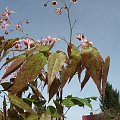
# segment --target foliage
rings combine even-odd
[[[44,39],[37,41],[32,37],[25,32],[22,27],[22,21],[15,25],[11,22],[9,16],[13,11],[9,11],[7,7],[1,15],[0,22],[1,27],[5,29],[5,34],[9,34],[9,29],[7,28],[11,25],[15,29],[12,31],[17,31],[21,32],[27,36],[24,38],[15,38],[7,39],[3,36],[0,36],[0,61],[7,60],[1,65],[1,70],[7,68],[1,80],[1,85],[4,89],[0,92],[5,94],[3,102],[3,111],[0,112],[0,117],[5,119],[36,120],[38,119],[43,120],[49,120],[53,118],[59,119],[64,119],[66,113],[64,113],[64,108],[67,106],[68,110],[72,107],[76,105],[80,107],[87,106],[92,109],[91,100],[96,100],[96,97],[82,98],[74,97],[71,95],[66,96],[68,97],[63,98],[62,93],[67,82],[70,82],[77,73],[81,86],[81,91],[91,77],[96,85],[100,94],[105,96],[105,90],[110,61],[110,57],[107,57],[105,62],[97,49],[84,35],[79,34],[75,37],[81,42],[77,47],[72,43],[73,35],[72,33],[75,22],[72,27],[70,20],[70,8],[73,3],[76,3],[76,1],[72,0],[68,6],[65,0],[60,0],[63,5],[63,8],[57,8],[55,12],[59,15],[63,14],[62,13],[62,9],[64,9],[67,11],[68,18],[70,29],[70,38],[68,42],[65,39],[53,38],[50,36]],[[55,44],[59,40],[63,40],[67,43],[67,52],[61,51],[56,50],[55,52],[51,52],[51,50]],[[46,100],[42,94],[39,88],[39,83],[41,82],[48,88],[49,100]],[[47,101],[49,102],[56,94],[57,99],[53,100],[54,105],[47,105]],[[86,71],[84,79],[81,82],[80,77],[84,70]],[[10,108],[6,108],[6,100],[10,101]],[[53,6],[57,5],[57,1],[53,1],[52,4]],[[23,97],[23,93],[27,91],[26,97]],[[4,80],[5,78],[10,79],[6,83]],[[12,53],[13,54],[12,58],[7,56]],[[43,5],[46,7],[49,1]],[[24,20],[28,24],[28,20]],[[4,92],[6,90],[7,94]],[[34,106],[34,109],[31,107]]]
[[[116,111],[117,112],[119,112],[120,110],[120,102],[119,91],[117,89],[113,89],[112,85],[108,82],[107,81],[106,88],[106,92],[105,90],[106,93],[104,98],[102,100],[102,96],[100,100],[101,102],[101,110],[104,111],[110,109],[112,109]]]
[[[108,117],[109,115],[109,114],[115,118],[116,118],[118,114],[120,111],[120,98],[119,91],[118,90],[113,88],[111,84],[108,82],[107,81],[105,93],[105,97],[103,98],[102,96],[100,99],[100,104],[101,102],[100,106],[101,110],[106,113],[108,113]]]

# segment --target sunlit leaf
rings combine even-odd
[[[58,91],[60,85],[60,81],[56,78],[55,77],[54,81],[53,81],[49,91],[49,100],[51,100],[51,99]]]
[[[38,119],[40,118],[36,115],[37,116],[33,115],[30,115],[29,117],[24,120],[40,120],[42,119]]]
[[[86,71],[85,76],[81,84],[81,90],[82,90],[89,79],[90,77],[90,75],[86,69]]]
[[[102,92],[103,98],[105,96],[105,92],[107,79],[109,69],[110,63],[110,57],[108,56],[105,60],[103,67],[102,81]]]
[[[69,63],[66,67],[62,69],[61,74],[61,87],[62,89],[68,80],[70,81],[74,75],[76,73],[79,66],[78,66],[81,60],[81,56],[80,51],[76,48],[78,47],[75,47],[72,43],[71,46],[71,53],[69,61]]]
[[[51,115],[44,113],[43,113],[40,118],[40,120],[51,120]]]
[[[54,53],[49,56],[48,61],[48,90],[50,90],[50,88],[52,84],[52,83],[54,80],[54,79],[58,73],[62,68],[64,64],[66,61],[66,54],[62,52],[58,52],[60,53]]]
[[[17,77],[12,88],[11,93],[12,94],[14,94],[21,90],[23,88],[30,82],[34,81],[34,80],[38,75],[39,74],[41,69],[43,68],[46,63],[46,57],[41,53],[37,53],[39,54],[34,54],[28,58],[28,59],[23,65],[20,69],[17,75]]]
[[[82,57],[82,62],[85,66],[90,75],[95,83],[100,93],[101,93],[101,80],[102,70],[103,62],[104,62],[98,51],[95,47],[83,47],[82,50],[82,55],[81,53]]]
[[[24,111],[25,109],[27,113],[28,112],[32,114],[35,114],[36,116],[36,112],[34,112],[30,106],[21,99],[14,95],[9,95],[10,102],[15,105],[23,109]]]
[[[62,104],[69,108],[74,106],[76,105],[72,102],[71,98],[66,98],[68,99],[63,99],[62,102]]]
[[[2,78],[2,79],[6,79],[4,78],[9,77],[7,76],[14,72],[19,68],[20,68],[20,67],[23,63],[25,60],[25,56],[21,55],[23,56],[20,56],[17,58],[15,60],[8,68]]]

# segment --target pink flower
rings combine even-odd
[[[53,1],[52,4],[54,6],[55,6],[59,3],[57,1]]]
[[[22,47],[20,43],[16,43],[18,44],[15,44],[15,48],[21,49]]]
[[[71,0],[71,2],[76,3],[77,3],[77,0]]]
[[[79,33],[76,37],[77,39],[81,41],[83,39],[81,34]]]
[[[19,23],[15,25],[16,29],[20,29],[21,27],[21,25]]]
[[[56,11],[57,14],[60,15],[61,15],[62,12],[62,8],[57,8]]]
[[[5,21],[3,21],[3,23],[1,25],[2,28],[6,30],[10,25],[10,24]]]
[[[87,42],[84,42],[80,45],[83,47],[88,47],[89,46]]]
[[[8,8],[5,8],[5,10],[2,14],[2,18],[3,16],[6,21],[9,17],[11,13],[16,13],[14,11],[10,11]]]

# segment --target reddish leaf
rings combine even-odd
[[[7,107],[6,100],[5,96],[4,95],[3,106],[3,110],[4,116],[4,120],[7,120],[7,112],[6,109],[7,111],[6,105]]]
[[[0,70],[6,65],[16,59],[18,56],[15,56],[7,60],[6,61],[2,66],[0,69]]]
[[[52,84],[52,83],[54,80],[54,79],[58,73],[62,68],[64,64],[66,61],[66,54],[62,52],[58,52],[60,53],[54,53],[49,56],[48,61],[48,90],[50,90],[50,88]]]
[[[107,79],[109,69],[110,63],[110,57],[108,56],[105,60],[105,62],[103,66],[103,70],[102,79],[102,92],[103,98],[105,96],[105,92]]]
[[[12,94],[14,94],[21,90],[23,88],[30,82],[34,81],[35,78],[39,75],[40,71],[44,66],[46,63],[46,57],[41,53],[37,53],[39,54],[33,54],[31,57],[30,55],[27,61],[26,61],[20,69],[17,75],[17,77],[12,88],[11,93]]]
[[[95,47],[83,47],[82,50],[82,55],[81,53],[82,57],[82,61],[85,66],[87,70],[90,74],[90,75],[93,79],[93,80],[95,83],[100,93],[101,93],[101,80],[102,70],[103,62],[104,62],[98,51]]]
[[[53,81],[49,91],[49,102],[53,96],[57,93],[60,85],[60,81],[56,78],[55,77],[54,81]]]
[[[85,76],[81,84],[81,91],[83,89],[85,85],[88,81],[90,77],[90,75],[86,69],[86,71]]]
[[[68,65],[62,70],[61,75],[61,87],[62,89],[68,80],[70,81],[74,75],[77,71],[79,66],[78,66],[81,60],[81,56],[80,51],[76,48],[78,47],[75,47],[72,43],[71,46],[71,57],[69,61],[70,61]]]
[[[23,56],[20,56],[17,58],[16,59],[8,68],[2,78],[2,79],[6,79],[4,78],[9,77],[7,76],[14,72],[19,68],[20,68],[20,67],[23,63],[25,60],[25,56],[21,55]]]

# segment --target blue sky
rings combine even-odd
[[[119,91],[120,89],[119,84],[120,80],[119,77],[120,55],[119,56],[120,43],[120,0],[78,0],[77,4],[73,5],[71,8],[71,22],[73,23],[76,18],[77,20],[76,24],[74,28],[73,35],[75,35],[80,32],[85,34],[85,36],[87,36],[89,40],[93,42],[96,47],[97,47],[104,59],[109,55],[111,59],[110,71],[109,72],[108,81],[112,84],[115,89],[116,87]],[[10,9],[15,11],[16,13],[11,16],[11,19],[16,23],[21,19],[28,18],[30,22],[30,24],[29,25],[25,25],[25,30],[30,34],[36,39],[50,35],[54,37],[65,37],[66,40],[70,39],[69,38],[69,29],[67,17],[65,12],[61,15],[60,16],[56,15],[55,10],[56,7],[53,7],[49,4],[46,8],[42,5],[47,1],[45,0],[0,0],[0,11],[3,11],[6,6]],[[77,77],[74,77],[74,78],[70,84],[66,87],[65,88],[64,96],[68,94],[73,94],[73,96],[84,97],[95,96],[99,97],[99,94],[92,80],[89,81],[81,93],[80,90],[80,86],[78,83]],[[65,120],[80,120],[82,115],[88,114],[91,110],[87,107],[83,108],[74,107],[68,112],[66,116],[68,118]],[[64,42],[58,42],[54,48],[55,49],[61,49],[65,51],[66,51],[66,46]],[[93,106],[93,110],[97,110],[99,107],[99,101],[91,103]],[[13,38],[17,36],[21,38],[22,34],[18,34],[12,33],[12,34],[5,37],[9,37],[7,38],[13,37]],[[80,44],[77,40],[73,40],[76,45]],[[3,35],[3,33],[0,29],[0,35]],[[0,70],[0,74],[2,75],[2,73]]]

